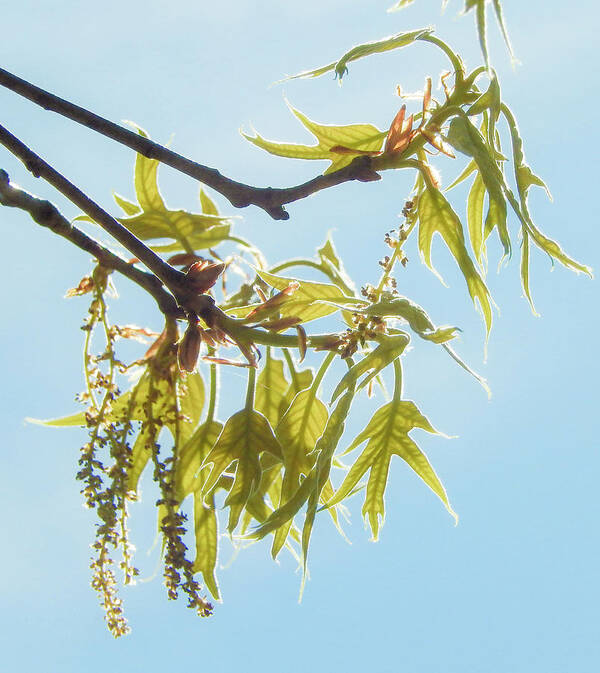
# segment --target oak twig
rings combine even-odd
[[[183,317],[183,313],[172,295],[165,290],[160,280],[153,274],[140,270],[106,248],[69,222],[51,202],[39,198],[11,184],[7,172],[0,169],[0,205],[18,208],[27,212],[35,222],[68,240],[75,245],[95,257],[103,267],[114,270],[131,280],[151,295],[156,301],[163,314]]]
[[[146,266],[153,274],[144,274],[144,282],[150,282],[147,278],[154,278],[152,295],[156,298],[155,293],[159,283],[164,285],[173,295],[173,314],[177,317],[181,317],[191,310],[210,327],[219,328],[239,342],[295,347],[298,343],[297,336],[279,334],[246,325],[240,320],[230,317],[217,306],[210,295],[197,293],[189,284],[185,275],[172,267],[85,194],[29,148],[21,141],[0,125],[0,143],[20,159],[34,176],[43,178],[97,223]],[[55,225],[57,212],[52,212],[53,204],[39,200],[43,205],[37,206],[30,202],[35,220],[49,218]],[[0,182],[4,179],[4,188],[0,196],[6,199],[6,205],[18,205],[10,202],[14,193],[8,182],[8,175],[0,170]],[[322,347],[331,341],[332,335],[314,335],[308,337],[308,343],[313,347]],[[113,254],[109,266],[123,272],[121,263],[134,268]],[[72,230],[66,237],[79,245],[72,237],[75,230],[67,220],[66,225]],[[105,253],[95,248],[93,255]],[[96,243],[90,239],[84,244]]]
[[[155,159],[207,185],[229,200],[234,207],[241,208],[254,205],[262,209],[275,220],[287,220],[289,215],[284,206],[322,190],[353,180],[364,182],[377,180],[381,177],[371,168],[371,159],[366,156],[359,156],[342,169],[326,175],[320,175],[302,184],[286,188],[260,188],[237,182],[223,175],[217,170],[195,162],[153,141],[38,87],[0,68],[0,84],[44,108],[64,116],[122,144],[151,159]]]
[[[27,169],[36,177],[41,177],[54,187],[98,224],[133,255],[137,258],[153,273],[176,295],[178,291],[184,290],[183,284],[184,275],[169,265],[120,223],[62,175],[2,126],[0,126],[0,143],[24,163]]]

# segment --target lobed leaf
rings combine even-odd
[[[513,152],[513,159],[518,192],[520,200],[520,218],[524,227],[536,245],[547,253],[551,258],[555,259],[568,268],[577,272],[583,272],[592,277],[592,269],[588,266],[580,263],[571,258],[565,253],[557,242],[545,236],[537,227],[530,216],[527,202],[529,189],[533,185],[542,187],[549,193],[546,186],[542,180],[534,174],[526,162],[523,150],[523,144],[516,121],[509,108],[503,104],[502,111],[507,121],[511,137]],[[521,267],[523,287],[526,295],[530,300],[528,282],[528,269],[524,272],[526,264],[528,268],[528,255],[523,254]]]
[[[213,464],[203,488],[205,496],[211,494],[217,485],[219,478],[232,463],[236,460],[234,481],[224,504],[230,508],[228,527],[230,534],[235,529],[246,502],[259,485],[262,471],[259,461],[259,453],[267,451],[281,458],[281,448],[266,418],[252,409],[244,409],[231,416],[227,421],[215,444],[203,461],[203,465]]]
[[[339,287],[345,295],[354,295],[356,292],[352,281],[347,274],[329,235],[323,246],[317,249],[317,253],[321,268],[325,274],[329,276],[333,283]]]
[[[180,415],[184,417],[177,420],[178,426],[178,438],[181,447],[189,439],[199,422],[205,398],[205,392],[204,383],[202,377],[197,371],[186,376],[185,380],[178,385],[178,406]]]
[[[300,121],[317,139],[318,143],[312,146],[274,142],[266,140],[259,135],[251,136],[241,133],[247,140],[264,150],[272,154],[285,157],[312,160],[329,160],[332,164],[326,169],[325,174],[333,172],[349,164],[359,154],[365,151],[370,152],[376,152],[380,150],[386,135],[371,124],[327,125],[318,124],[290,105],[290,109]],[[332,148],[342,146],[351,150],[356,150],[356,155],[351,152],[340,153],[332,152]]]
[[[218,521],[215,509],[214,495],[210,495],[207,502],[198,491],[194,495],[194,526],[196,555],[193,566],[193,573],[201,571],[205,585],[215,600],[220,600],[220,593],[215,573],[218,551]]]
[[[182,446],[179,453],[175,471],[175,486],[176,498],[180,503],[191,493],[202,485],[198,483],[200,470],[204,460],[215,444],[223,428],[223,423],[211,419],[199,426],[188,440]]]
[[[451,327],[436,328],[426,312],[422,307],[405,297],[397,296],[387,297],[383,294],[384,298],[364,309],[352,309],[356,313],[371,316],[400,318],[408,322],[410,328],[422,338],[437,343],[443,343],[454,337],[459,328]]]
[[[289,387],[289,384],[284,373],[284,362],[272,356],[270,349],[267,352],[266,362],[259,374],[257,379],[255,397],[255,408],[266,417],[272,427],[276,427],[280,419],[280,410],[281,404]]]
[[[470,242],[476,258],[481,268],[483,266],[484,249],[483,228],[483,212],[485,196],[486,192],[484,183],[480,173],[478,172],[475,177],[468,195],[467,204],[467,219]]]
[[[445,490],[426,456],[409,436],[411,430],[419,428],[431,433],[439,434],[431,425],[427,418],[422,415],[414,403],[409,401],[394,400],[376,411],[364,430],[355,438],[345,453],[352,451],[367,440],[367,445],[354,463],[332,499],[326,505],[330,507],[340,502],[351,494],[367,471],[370,471],[362,514],[369,521],[374,541],[378,538],[380,526],[385,519],[385,509],[384,498],[390,462],[393,455],[399,455],[442,501],[451,515],[456,519],[456,515],[452,509]]]
[[[331,399],[331,404],[346,390],[353,389],[360,390],[365,386],[404,351],[410,340],[407,334],[402,333],[396,336],[382,336],[376,348],[368,353],[362,360],[351,367],[338,384],[333,393]],[[362,375],[366,375],[359,383],[358,380]]]
[[[346,297],[341,289],[335,285],[279,276],[263,271],[257,271],[257,275],[272,287],[281,291],[288,287],[292,283],[298,283],[298,288],[281,305],[280,309],[281,317],[297,317],[304,323],[332,314],[338,310],[337,306],[321,303],[323,301],[334,301]]]
[[[307,560],[310,540],[318,505],[325,490],[326,499],[330,498],[332,489],[325,489],[329,483],[329,477],[334,453],[344,432],[345,424],[355,392],[354,388],[350,387],[340,399],[328,420],[324,430],[315,447],[317,459],[312,472],[311,489],[308,498],[307,509],[302,531],[303,583],[306,577]]]
[[[136,214],[140,212],[141,208],[136,204],[128,200],[116,193],[113,193],[113,197],[117,204],[119,205],[126,215],[131,216]]]
[[[436,233],[440,234],[453,255],[466,281],[470,296],[482,312],[486,326],[486,332],[488,336],[492,325],[492,318],[491,299],[488,288],[476,269],[465,247],[462,225],[459,218],[441,192],[437,188],[429,187],[419,197],[418,207],[419,225],[418,243],[420,252],[426,265],[435,272],[431,260],[431,248],[433,237]]]
[[[302,477],[308,477],[316,459],[314,452],[317,441],[322,434],[328,419],[327,407],[316,396],[316,391],[311,388],[297,394],[276,428],[275,432],[283,451],[284,472],[280,496],[276,512],[288,503],[295,495],[298,500],[305,502],[308,495],[300,497],[297,493]],[[271,553],[275,559],[286,541],[291,524],[291,517],[276,529]],[[300,501],[297,511],[303,505]],[[303,489],[309,489],[307,484]],[[292,508],[296,507],[297,501]]]
[[[154,249],[164,252],[174,252],[191,248],[195,250],[211,248],[217,245],[229,236],[231,224],[223,223],[224,218],[211,215],[195,214],[182,210],[165,210],[163,211],[145,211],[127,218],[120,218],[119,222],[125,226],[135,235],[142,240],[161,238],[169,238],[174,239],[175,243],[154,246]]]
[[[140,206],[144,211],[160,210],[167,210],[158,187],[157,176],[159,161],[154,159],[150,159],[138,153],[136,157],[134,172],[134,185],[137,199]],[[139,134],[146,138],[150,136],[140,127],[134,124]]]
[[[434,29],[426,28],[397,34],[383,39],[359,45],[351,49],[347,52],[337,61],[322,67],[307,71],[285,78],[285,79],[308,78],[318,77],[330,71],[335,71],[335,76],[341,80],[348,71],[347,64],[351,62],[373,54],[382,53],[410,45],[421,37],[432,33]]]

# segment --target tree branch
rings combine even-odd
[[[40,199],[17,187],[10,184],[8,173],[0,168],[0,203],[5,206],[15,207],[27,212],[35,222],[68,240],[81,249],[93,255],[103,267],[117,271],[149,293],[156,301],[161,311],[166,315],[171,315],[177,317],[183,317],[183,313],[172,295],[165,290],[161,282],[155,275],[142,271],[115,254],[74,226],[67,220],[51,202]]]
[[[158,280],[163,282],[173,295],[177,306],[178,317],[182,317],[182,310],[195,313],[210,327],[217,327],[235,336],[236,339],[248,342],[254,337],[261,343],[281,342],[281,335],[270,335],[242,324],[242,322],[228,316],[216,305],[213,298],[206,294],[198,294],[187,282],[186,275],[173,268],[74,185],[3,127],[0,125],[0,143],[20,159],[34,176],[43,178],[81,209],[152,271]],[[284,338],[285,345],[293,345],[297,338]],[[7,173],[3,172],[6,177],[6,184],[10,190]],[[11,192],[5,190],[9,198]]]
[[[151,159],[155,159],[207,185],[229,200],[234,207],[241,208],[254,205],[262,209],[275,220],[288,220],[289,214],[282,206],[304,198],[319,191],[350,181],[357,180],[363,182],[378,180],[380,176],[372,170],[370,158],[366,156],[358,157],[345,167],[327,175],[320,175],[302,184],[287,188],[260,188],[237,182],[223,175],[217,170],[195,162],[155,142],[40,88],[0,68],[0,84],[44,108],[64,116],[122,144]]]
[[[36,177],[41,177],[54,187],[68,199],[96,222],[161,280],[175,296],[185,291],[184,281],[185,275],[173,268],[103,209],[6,129],[0,125],[0,143],[23,162],[28,170]]]

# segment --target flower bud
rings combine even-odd
[[[191,372],[195,369],[199,354],[200,347],[202,340],[201,333],[198,324],[190,321],[182,339],[179,343],[177,353],[179,368],[184,371]]]
[[[200,294],[207,292],[216,282],[219,277],[223,272],[225,268],[225,263],[208,263],[204,261],[200,261],[191,265],[186,274],[186,278],[191,288],[195,291]]]

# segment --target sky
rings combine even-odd
[[[413,247],[402,291],[424,305],[437,323],[461,326],[459,353],[490,382],[492,399],[442,352],[419,345],[405,357],[405,393],[449,439],[421,434],[417,437],[443,481],[460,520],[458,527],[435,497],[404,464],[393,463],[381,539],[373,545],[361,521],[360,495],[352,502],[347,544],[325,520],[318,521],[311,545],[310,580],[298,605],[300,575],[290,555],[272,563],[267,544],[256,544],[236,554],[224,539],[219,572],[223,600],[210,620],[199,620],[183,603],[167,602],[158,569],[152,485],[146,479],[144,501],[132,509],[132,529],[143,580],[122,593],[133,634],[115,641],[107,631],[89,581],[88,563],[94,518],[82,505],[75,473],[82,432],[53,430],[24,422],[27,417],[50,418],[76,411],[75,394],[82,389],[80,325],[86,310],[85,300],[62,298],[89,269],[89,258],[12,209],[0,209],[4,251],[0,351],[5,386],[0,413],[4,442],[0,494],[4,554],[0,557],[0,644],[5,670],[33,671],[170,670],[178,666],[216,671],[287,671],[321,670],[489,673],[593,673],[599,657],[598,506],[598,282],[551,264],[544,254],[532,254],[532,290],[540,317],[533,316],[519,286],[518,254],[496,275],[499,250],[491,246],[489,284],[498,308],[484,363],[484,329],[441,242],[434,245],[434,259],[449,288],[421,267]],[[354,64],[341,87],[330,77],[271,86],[285,76],[332,61],[353,45],[430,24],[474,66],[481,61],[472,16],[460,16],[461,4],[419,0],[402,12],[386,13],[391,0],[203,3],[186,0],[86,3],[21,1],[2,8],[1,67],[115,121],[132,120],[146,128],[154,139],[235,179],[257,185],[288,186],[313,177],[323,166],[271,157],[243,140],[240,127],[280,141],[311,142],[285,105],[286,100],[321,123],[371,122],[384,129],[397,110],[396,86],[418,91],[429,74],[436,80],[446,63],[426,44]],[[598,170],[593,144],[597,128],[597,2],[503,2],[513,46],[521,64],[513,68],[494,21],[489,26],[490,54],[505,96],[519,122],[529,162],[553,192],[552,204],[539,189],[530,200],[536,223],[577,259],[598,270],[600,243],[595,195]],[[302,254],[310,257],[329,232],[357,286],[376,280],[384,233],[394,227],[411,186],[409,177],[387,173],[379,183],[343,185],[290,206],[290,221],[275,222],[257,208],[237,212],[216,195],[221,211],[243,216],[234,224],[239,235],[257,242],[271,262]],[[112,190],[132,198],[133,152],[2,90],[1,123],[113,213]],[[160,326],[151,302],[121,281],[110,311],[115,321]],[[79,212],[0,147],[0,166],[22,187],[57,204],[69,218]],[[196,208],[198,185],[164,166],[159,172],[162,192],[173,207]],[[374,407],[367,399],[358,406],[348,431],[348,441],[364,427]],[[224,373],[224,389],[232,399],[245,385],[238,370]],[[459,171],[445,163],[444,184]],[[458,209],[465,194],[457,190],[454,203]],[[226,400],[222,414],[236,409]]]

